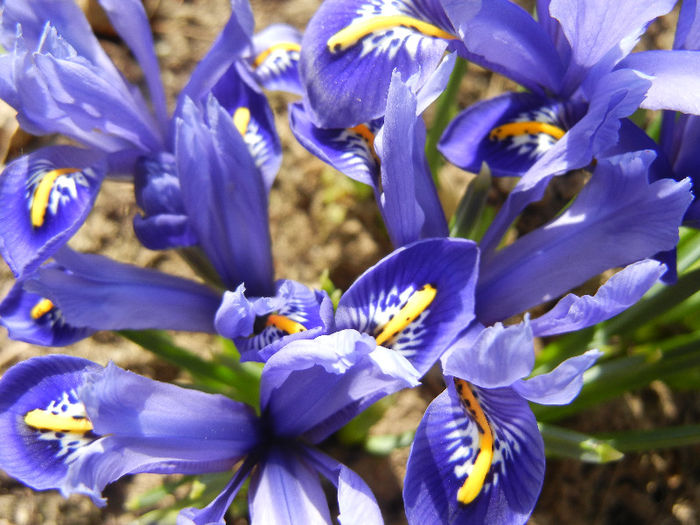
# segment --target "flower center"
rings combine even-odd
[[[44,224],[46,212],[49,206],[50,200],[54,185],[59,177],[81,171],[74,168],[61,168],[51,170],[45,173],[41,178],[40,182],[37,184],[30,202],[30,214],[32,226],[37,229]]]
[[[66,433],[70,433],[85,434],[93,429],[91,421],[87,417],[79,415],[69,415],[55,414],[51,411],[39,409],[35,409],[25,414],[24,421],[26,425],[35,429]]]
[[[546,134],[557,140],[561,139],[565,135],[565,130],[549,123],[536,121],[523,121],[521,122],[514,122],[503,124],[493,129],[489,134],[489,140],[503,140],[514,136]]]

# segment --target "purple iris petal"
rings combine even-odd
[[[694,72],[700,70],[700,51],[662,50],[656,50],[631,54],[618,66],[635,70],[649,76],[651,85],[641,106],[646,109],[665,109],[679,111],[696,115],[700,113],[700,82]]]
[[[352,470],[320,452],[310,448],[305,448],[305,453],[316,469],[320,473],[334,484],[338,492],[338,505],[340,513],[337,519],[341,525],[364,524],[383,524],[381,512],[371,491],[364,481]]]
[[[454,31],[436,0],[415,0],[398,3],[388,1],[372,2],[368,1],[326,0],[310,20],[303,37],[300,65],[300,76],[306,92],[305,99],[315,123],[321,127],[346,128],[373,120],[383,115],[392,72],[397,69],[404,80],[417,74],[414,90],[426,83],[438,65],[447,46],[447,42],[441,38],[432,37],[404,24],[376,30],[362,36],[356,35],[347,42],[329,49],[329,40],[340,31],[354,24],[367,24],[369,20],[381,17],[404,16],[426,22],[448,34]]]
[[[495,249],[503,235],[518,214],[530,203],[542,198],[547,184],[551,177],[571,170],[585,167],[597,156],[603,153],[617,143],[621,119],[630,115],[636,110],[650,84],[640,74],[630,70],[619,70],[611,73],[598,83],[590,101],[587,113],[550,149],[526,172],[511,193],[486,233],[480,245],[485,253]]]
[[[600,160],[592,178],[571,206],[553,221],[519,239],[483,262],[477,293],[477,316],[484,324],[504,319],[526,309],[556,297],[606,269],[629,264],[675,246],[678,238],[678,227],[693,195],[689,193],[690,181],[676,182],[667,178],[650,184],[647,181],[649,163],[655,158],[653,152],[637,152]]]
[[[225,525],[224,517],[233,500],[249,475],[257,460],[256,456],[248,456],[241,467],[237,470],[235,474],[223,490],[212,502],[202,509],[191,507],[183,509],[178,515],[177,520],[177,525]]]
[[[83,57],[109,74],[119,78],[119,73],[100,45],[83,13],[74,0],[34,0],[30,3],[23,0],[5,0],[2,5],[3,11],[0,20],[0,37],[3,47],[9,50],[13,49],[17,34],[17,25],[21,24],[21,34],[28,48],[35,50],[38,46],[47,22],[57,29],[64,39]]]
[[[153,107],[163,136],[167,133],[168,119],[164,89],[160,79],[160,72],[154,48],[150,25],[142,2],[135,0],[100,0],[100,4],[107,14],[112,25],[124,40],[138,61],[146,79]]]
[[[453,345],[455,348],[445,360],[444,365],[445,374],[452,375],[486,388],[495,388],[509,386],[518,380],[530,374],[534,365],[534,357],[533,334],[527,317],[524,322],[506,327],[499,323],[483,330],[477,339],[466,346],[461,346],[459,340]]]
[[[70,356],[53,355],[29,359],[13,367],[3,375],[0,381],[0,430],[3,436],[3,445],[0,449],[0,467],[10,475],[37,490],[59,488],[68,471],[67,462],[77,449],[68,439],[53,436],[48,432],[43,434],[25,424],[24,418],[27,413],[35,409],[54,411],[60,414],[76,414],[77,390],[82,383],[85,372],[100,369],[99,365],[86,360]]]
[[[302,95],[302,87],[299,79],[298,66],[302,36],[301,32],[294,27],[284,24],[273,24],[254,35],[252,49],[247,61],[252,75],[260,85],[266,89],[286,91],[298,95]]]
[[[679,15],[673,47],[673,49],[681,49],[696,50],[700,49],[700,10],[697,9],[697,0],[685,0],[681,6],[681,11]]]
[[[162,138],[156,124],[152,120],[145,101],[119,76],[110,75],[81,56],[65,41],[60,36],[52,26],[47,25],[41,47],[24,58],[21,70],[16,73],[15,81],[20,99],[18,110],[22,127],[35,134],[62,132],[82,142],[106,151],[114,151],[127,147],[137,148],[145,152],[163,148]]]
[[[143,215],[134,215],[134,230],[140,242],[149,249],[156,250],[195,245],[198,241],[195,233],[192,229],[183,205],[179,179],[176,172],[175,159],[171,153],[163,152],[154,155],[140,158],[135,164],[134,187],[137,205],[143,210]]]
[[[54,257],[63,269],[55,267],[43,268],[24,285],[27,290],[48,298],[55,304],[68,324],[78,327],[87,327],[94,330],[145,329],[169,329],[214,333],[214,317],[221,298],[218,293],[203,285],[153,270],[120,263],[98,255],[76,253],[66,249]]]
[[[201,246],[227,287],[234,290],[243,281],[252,296],[269,296],[274,294],[273,273],[267,212],[267,191],[243,138],[234,125],[229,113],[211,96],[205,109],[201,109],[190,100],[184,104],[182,118],[178,120],[175,153],[184,206]]]
[[[389,88],[384,124],[377,139],[377,151],[381,160],[382,193],[380,207],[390,237],[395,247],[400,247],[425,237],[447,237],[447,225],[424,154],[425,130],[421,117],[416,115],[416,99],[406,84],[401,81],[398,73],[394,73]]]
[[[256,166],[260,170],[268,193],[281,164],[281,143],[274,124],[274,118],[266,97],[260,90],[247,76],[240,65],[234,65],[225,73],[212,89],[212,93],[217,100],[230,114],[237,124],[238,130],[243,137]],[[241,110],[245,116],[241,120],[237,120]]]
[[[542,485],[544,474],[544,446],[534,417],[525,400],[509,388],[483,389],[471,385],[470,389],[487,419],[493,436],[493,458],[478,495],[468,504],[460,503],[457,498],[458,492],[468,475],[476,475],[472,466],[477,457],[477,451],[485,452],[476,421],[463,403],[450,379],[447,389],[430,404],[417,430],[408,461],[403,494],[409,524],[440,523],[485,523],[497,525],[525,524],[533,509]]]
[[[91,209],[104,176],[104,164],[102,155],[93,151],[67,146],[52,146],[35,151],[12,162],[7,166],[0,177],[0,194],[3,204],[0,214],[0,253],[17,277],[29,275],[71,238],[83,223]]]
[[[379,160],[373,148],[374,137],[382,121],[377,121],[352,128],[341,128],[335,129],[321,128],[314,125],[306,108],[301,102],[296,102],[290,105],[290,125],[295,137],[307,150],[345,175],[357,181],[368,185],[377,191],[379,184]]]
[[[251,43],[254,24],[253,14],[248,0],[231,0],[231,16],[205,57],[198,63],[189,80],[178,96],[176,115],[180,115],[181,110],[188,98],[200,103],[222,76]]]
[[[443,2],[445,11],[458,31],[466,49],[466,53],[458,50],[465,58],[506,76],[537,93],[545,91],[558,92],[564,68],[548,35],[526,11],[508,0],[491,0],[487,2],[479,2],[475,0],[450,0]]]
[[[261,385],[261,410],[272,426],[276,435],[282,437],[302,435],[312,443],[317,443],[338,429],[371,404],[385,396],[404,388],[414,386],[418,383],[418,373],[403,357],[385,348],[376,346],[374,339],[367,335],[351,330],[342,330],[333,334],[320,336],[310,340],[296,340],[282,348],[268,360],[264,369]]]
[[[531,322],[533,333],[539,337],[571,332],[588,327],[613,317],[638,301],[643,295],[659,278],[664,273],[665,267],[658,262],[651,260],[644,260],[630,265],[610,278],[593,296],[588,295],[580,296],[569,294],[562,298],[553,309]]]
[[[540,131],[535,124],[531,130],[519,132],[512,136],[498,137],[498,129],[502,124],[512,125],[521,122],[535,122],[553,126],[564,133],[575,125],[586,112],[586,104],[570,102],[566,103],[528,93],[510,93],[492,99],[479,102],[469,107],[454,118],[440,140],[439,149],[450,162],[466,170],[478,173],[483,162],[487,163],[494,176],[519,176],[528,171],[536,161],[554,147],[560,138],[550,132]]]
[[[516,392],[529,401],[541,404],[554,405],[561,405],[570,403],[580,392],[583,382],[582,373],[592,366],[598,358],[602,356],[602,352],[595,350],[590,350],[583,354],[566,360],[551,372],[527,380],[515,382],[512,387]]]
[[[268,524],[291,525],[299,523],[318,524],[331,522],[328,506],[317,472],[302,458],[300,451],[292,447],[273,447],[253,475],[249,490],[249,507],[252,525],[264,525]]]
[[[423,374],[432,366],[452,341],[473,319],[473,293],[476,277],[475,268],[478,258],[478,250],[474,244],[460,239],[429,239],[395,251],[361,275],[340,299],[336,313],[337,329],[351,328],[383,339],[381,344],[402,354]],[[413,319],[408,322],[394,325],[399,320],[399,313]],[[390,321],[397,316],[397,321]]]
[[[24,280],[18,280],[0,304],[0,324],[6,328],[11,339],[22,341],[32,344],[57,347],[68,345],[88,337],[94,333],[95,329],[84,327],[75,327],[67,323],[58,307],[48,300],[40,295],[28,292],[23,288]]]
[[[559,21],[562,31],[571,46],[571,54],[567,72],[564,80],[563,93],[570,94],[581,84],[589,70],[595,67],[597,76],[601,76],[610,71],[615,64],[629,53],[636,44],[649,23],[655,18],[670,12],[677,0],[621,0],[613,4],[604,0],[588,1],[583,3],[572,0],[551,0],[549,8],[551,16]]]

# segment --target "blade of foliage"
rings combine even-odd
[[[624,455],[608,441],[588,435],[548,424],[540,423],[538,425],[543,437],[545,445],[545,453],[549,457],[571,458],[590,463],[605,463],[621,459]]]
[[[647,430],[635,430],[613,433],[599,434],[598,438],[606,440],[617,449],[623,452],[635,452],[655,450],[685,446],[695,445],[700,443],[700,424],[694,425],[686,425],[663,428],[658,428]]]

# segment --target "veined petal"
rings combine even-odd
[[[28,275],[60,248],[81,226],[91,209],[104,176],[104,163],[99,153],[69,146],[55,146],[44,148],[11,162],[0,176],[0,198],[3,204],[0,214],[0,252],[17,278]]]
[[[645,260],[630,265],[607,280],[598,290],[594,296],[586,295],[580,297],[570,293],[560,300],[554,308],[531,322],[534,335],[540,337],[570,332],[585,328],[606,320],[616,315],[637,302],[652,285],[657,282],[666,269],[659,261]]]
[[[510,78],[536,93],[542,94],[546,91],[558,93],[564,69],[555,47],[544,29],[522,8],[507,0],[490,0],[486,2],[475,0],[443,0],[444,9],[457,30],[464,45],[456,50],[467,59]]]
[[[135,0],[100,0],[100,4],[107,14],[112,25],[133,53],[140,65],[147,83],[153,107],[163,136],[167,133],[168,119],[165,95],[160,76],[160,71],[155,51],[149,22],[142,2]]]
[[[457,379],[458,391],[450,379],[447,389],[430,404],[417,430],[408,461],[403,494],[409,524],[434,523],[484,523],[499,525],[524,524],[533,510],[542,485],[544,474],[544,446],[534,417],[525,400],[509,388],[483,389]]]
[[[254,24],[253,16],[249,0],[231,0],[231,16],[205,57],[198,63],[189,80],[178,96],[177,108],[175,114],[180,115],[183,106],[188,98],[199,103],[207,96],[218,81],[251,44]]]
[[[204,111],[191,101],[184,103],[182,118],[178,119],[175,150],[177,170],[180,182],[184,207],[202,248],[228,289],[234,289],[244,281],[251,295],[260,297],[274,295],[272,259],[267,211],[267,190],[243,138],[232,122],[229,113],[211,96]]]
[[[448,160],[463,169],[478,173],[483,162],[487,163],[494,176],[521,176],[541,157],[554,146],[585,113],[587,106],[583,103],[565,103],[527,93],[512,93],[477,103],[460,113],[450,124],[440,140],[439,149]]]
[[[325,525],[331,522],[328,506],[318,475],[315,470],[298,451],[290,447],[272,447],[252,477],[249,492],[249,505],[251,525],[290,525],[301,523],[312,525]]]
[[[255,360],[264,362],[281,347],[294,340],[312,338],[326,332],[332,323],[332,306],[327,294],[317,294],[311,289],[297,282],[289,280],[280,280],[275,283],[275,296],[267,298],[255,298],[247,299],[244,294],[245,286],[241,285],[233,292],[225,292],[223,300],[216,314],[216,328],[219,334],[234,340],[243,360]]]
[[[38,489],[59,488],[65,496],[74,493],[89,494],[97,504],[103,503],[99,493],[107,484],[129,473],[202,473],[229,469],[259,442],[259,430],[257,420],[251,408],[222,396],[208,394],[154,381],[120,369],[111,363],[106,369],[86,360],[65,356],[43,356],[15,365],[0,381],[0,391],[4,391],[0,421],[7,444],[0,453],[2,468],[12,475]]]
[[[162,152],[151,156],[142,157],[136,162],[134,176],[134,186],[136,202],[143,211],[143,215],[134,215],[134,230],[140,242],[149,249],[156,250],[195,245],[199,241],[191,226],[183,204],[179,179],[176,172],[175,159],[171,153]]]
[[[3,437],[3,445],[0,449],[0,468],[10,475],[37,490],[59,489],[67,474],[69,464],[79,457],[82,449],[98,438],[93,432],[87,429],[85,407],[79,400],[77,392],[87,372],[102,369],[99,365],[76,357],[59,355],[31,358],[16,365],[6,372],[0,381],[0,427]],[[27,423],[26,416],[34,410],[39,422],[31,419]]]
[[[651,256],[660,251],[671,249],[677,243],[679,226],[686,209],[692,199],[689,180],[678,182],[668,179],[662,179],[651,184],[647,183],[648,169],[655,153],[646,151],[600,159],[592,178],[580,193],[574,203],[556,219],[519,239],[483,262],[477,293],[477,315],[480,321],[486,323],[504,319],[538,304],[553,299],[607,269],[628,264]]]
[[[338,429],[371,404],[385,396],[404,388],[418,385],[419,374],[407,360],[397,353],[378,346],[370,336],[350,330],[341,331],[311,339],[293,341],[269,358],[263,371],[261,386],[261,409],[277,436],[294,437],[301,435],[313,443],[319,442]]]
[[[163,138],[142,97],[119,76],[110,75],[81,56],[61,37],[51,25],[47,25],[39,47],[35,52],[25,54],[15,74],[15,82],[19,97],[17,111],[21,127],[34,134],[43,134],[60,132],[106,152],[111,152],[126,148],[134,148],[144,152],[163,149]]]
[[[413,88],[417,89],[428,80],[440,61],[449,41],[457,38],[439,3],[434,0],[414,0],[399,2],[384,0],[363,0],[358,3],[345,0],[326,0],[308,23],[302,43],[300,71],[306,102],[314,122],[321,127],[346,128],[373,120],[383,115],[392,72],[397,69],[404,81],[417,74]]]
[[[212,502],[202,509],[191,507],[183,509],[178,515],[177,520],[177,525],[225,525],[224,517],[233,500],[247,478],[251,470],[255,465],[257,458],[253,455],[247,457],[242,466],[238,469],[233,477],[222,491]]]
[[[697,9],[697,0],[687,0],[682,3],[674,40],[673,49],[679,49],[696,50],[700,49],[700,10]]]
[[[12,339],[38,345],[59,347],[68,345],[92,335],[96,330],[86,327],[76,327],[67,323],[62,314],[61,310],[48,299],[39,295],[26,291],[23,287],[25,281],[19,280],[0,304],[0,324],[8,330],[8,335]]]
[[[290,105],[290,126],[295,137],[307,150],[345,175],[359,182],[369,185],[376,191],[379,187],[379,159],[374,148],[375,136],[381,124],[380,120],[344,129],[323,128],[315,126],[305,105],[300,102],[296,102]]]
[[[571,0],[551,0],[549,8],[551,16],[559,21],[562,31],[571,45],[571,55],[563,86],[564,94],[570,94],[579,86],[590,69],[596,66],[598,75],[608,73],[615,64],[632,50],[650,22],[655,18],[670,12],[677,0],[621,0],[613,4],[603,0],[595,0],[582,3]]]
[[[459,339],[451,346],[455,347],[444,361],[444,373],[462,378],[469,382],[488,388],[506,387],[527,376],[532,372],[535,356],[533,341],[533,335],[527,315],[525,320],[521,323],[505,327],[501,323],[485,328],[474,342],[470,337],[467,345],[461,345]]]
[[[475,266],[478,260],[478,250],[472,242],[455,239],[432,239],[415,243],[392,253],[360,276],[341,298],[336,313],[337,329],[351,328],[375,337],[378,344],[396,351],[405,357],[423,374],[431,367],[458,333],[473,321],[473,289],[476,278]]]
[[[518,182],[499,211],[480,243],[480,247],[485,254],[494,251],[510,225],[527,205],[542,198],[547,184],[551,177],[576,169],[583,168],[590,164],[593,158],[603,154],[618,143],[621,119],[630,115],[638,108],[651,83],[639,73],[628,69],[622,69],[611,73],[598,83],[590,101],[587,112],[562,138],[534,163]]]
[[[434,237],[446,237],[448,232],[447,224],[425,156],[425,127],[421,116],[417,114],[417,99],[396,71],[392,76],[387,99],[387,107],[383,125],[377,138],[377,150],[381,163],[381,173],[382,191],[379,206],[390,237],[394,246],[399,247],[423,238]]]
[[[514,383],[513,388],[516,392],[529,401],[541,404],[554,405],[561,405],[570,403],[580,392],[583,382],[583,373],[594,364],[603,353],[597,350],[589,350],[582,355],[567,359],[551,372],[534,377],[530,379]]]
[[[80,254],[65,248],[54,257],[61,267],[43,268],[25,284],[26,289],[49,299],[58,307],[66,322],[74,326],[87,327],[96,330],[143,329],[170,329],[214,333],[214,317],[221,299],[218,293],[201,284],[154,270],[117,262],[102,256],[91,254]]]
[[[234,65],[227,71],[212,89],[212,93],[217,100],[229,113],[236,128],[243,138],[254,161],[256,166],[261,171],[268,193],[281,164],[281,143],[274,124],[274,118],[266,97],[253,83],[247,79],[245,73],[238,70],[238,66]]]
[[[298,66],[300,56],[302,36],[301,32],[294,27],[284,24],[272,24],[253,36],[252,49],[247,61],[252,75],[259,84],[266,89],[286,91],[298,95],[302,95],[302,87],[299,79]]]
[[[34,50],[38,48],[47,22],[51,23],[79,54],[114,77],[119,77],[119,73],[100,45],[83,13],[74,0],[35,0],[28,2],[21,0],[4,0],[2,6],[2,16],[0,20],[0,35],[2,46],[9,50],[13,48],[17,34],[17,24],[21,25],[21,35],[29,49]]]
[[[673,110],[696,115],[700,114],[700,96],[697,91],[700,87],[700,81],[692,72],[700,69],[700,51],[662,50],[655,50],[636,53],[629,56],[618,67],[632,69],[647,75],[652,83],[640,107],[653,110],[662,109]]]
[[[334,484],[338,492],[338,504],[340,513],[337,521],[342,525],[364,524],[368,525],[377,524],[381,525],[383,522],[380,510],[371,491],[364,481],[352,470],[322,453],[306,447],[305,451],[308,459],[323,476]]]

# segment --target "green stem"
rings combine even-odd
[[[462,79],[467,70],[467,62],[463,59],[458,57],[446,89],[437,101],[435,117],[426,138],[426,157],[436,185],[439,187],[438,173],[442,163],[442,159],[440,154],[437,149],[437,145],[443,132],[457,111],[457,106],[456,99]]]

